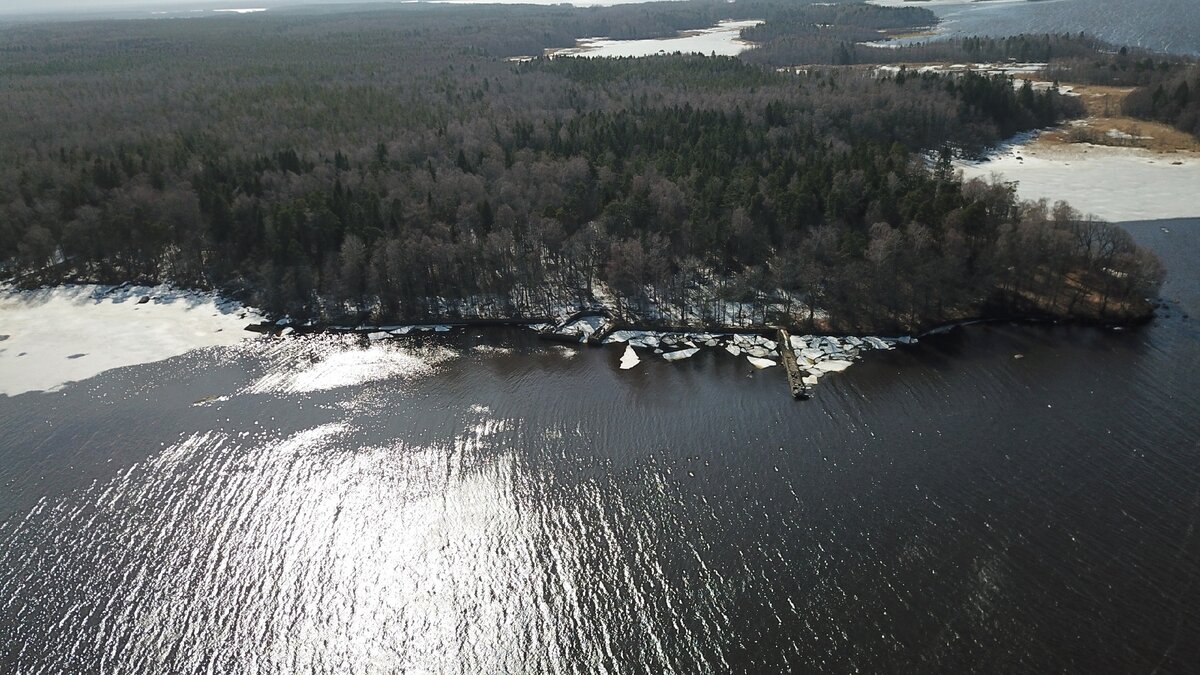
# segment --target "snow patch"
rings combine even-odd
[[[0,286],[0,326],[8,338],[0,343],[0,394],[12,396],[31,391],[53,391],[72,381],[84,380],[111,369],[163,360],[198,348],[236,344],[253,335],[243,329],[264,319],[258,312],[212,293],[182,290],[170,287],[68,285],[21,292],[6,286]]]

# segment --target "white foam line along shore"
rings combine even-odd
[[[69,382],[87,379],[110,369],[162,360],[204,347],[235,344],[255,335],[244,330],[246,325],[263,320],[257,312],[210,293],[183,291],[167,287],[73,285],[26,291],[0,286],[0,395],[13,396],[30,391],[54,390]]]
[[[1017,182],[1017,193],[1023,199],[1065,200],[1078,210],[1114,222],[1176,218],[1200,216],[1200,202],[1194,197],[1200,182],[1200,157],[1190,153],[1157,153],[1137,148],[1112,147],[1087,144],[1053,145],[1026,140],[1008,145],[983,161],[955,163],[965,178],[991,178],[994,174],[1003,180]]]

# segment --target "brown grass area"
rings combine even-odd
[[[1121,110],[1124,99],[1133,89],[1129,88],[1095,85],[1085,85],[1063,82],[1062,86],[1071,88],[1072,93],[1078,94],[1086,107],[1089,116],[1040,135],[1039,142],[1050,144],[1091,143],[1097,145],[1121,147],[1137,147],[1160,153],[1187,152],[1200,152],[1200,140],[1165,124],[1138,119],[1122,115]]]

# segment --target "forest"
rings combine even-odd
[[[81,22],[10,27],[0,32],[0,273],[27,285],[68,280],[163,281],[235,292],[272,311],[327,321],[538,315],[611,297],[627,319],[691,324],[778,323],[824,330],[915,329],[965,317],[1002,314],[1121,320],[1143,315],[1164,274],[1161,264],[1117,227],[1085,217],[1066,205],[1020,204],[1011,185],[960,182],[948,165],[952,156],[977,153],[1017,132],[1057,123],[1083,112],[1076,100],[997,77],[902,74],[891,78],[837,64],[863,62],[863,53],[916,60],[917,53],[968,50],[982,58],[1087,58],[1099,49],[1088,37],[1036,36],[888,50],[846,46],[861,37],[928,25],[927,9],[746,0],[735,4],[701,1],[592,8],[417,5],[176,20]],[[542,50],[589,36],[652,37],[709,25],[723,18],[763,18],[766,23],[747,32],[762,45],[737,57],[666,55],[634,59],[542,58]],[[1178,117],[1176,88],[1150,114]],[[797,73],[776,67],[806,63]]]

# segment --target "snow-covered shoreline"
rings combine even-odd
[[[260,313],[211,292],[182,290],[167,286],[122,286],[68,285],[21,291],[8,286],[0,286],[0,395],[12,396],[31,391],[53,391],[70,382],[86,379],[111,369],[163,360],[198,348],[235,344],[254,335],[244,330],[247,325],[264,320]]]
[[[1052,203],[1063,199],[1080,211],[1114,222],[1149,220],[1200,216],[1200,205],[1195,198],[1195,192],[1200,183],[1200,158],[1191,153],[1159,153],[1137,148],[1102,146],[1083,143],[1071,144],[1040,143],[1034,135],[1018,137],[982,161],[960,161],[955,163],[965,179],[998,177],[1002,180],[1016,182],[1018,197],[1028,200],[1046,199]]]

